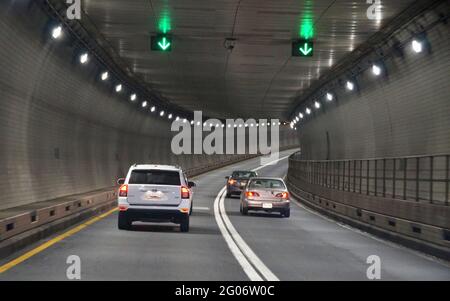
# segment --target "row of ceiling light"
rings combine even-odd
[[[188,118],[178,116],[174,116],[174,114],[169,112],[166,113],[163,109],[159,111],[159,117],[163,117],[167,116],[167,119],[171,120],[173,119],[177,121],[180,120],[184,123],[188,122],[192,125],[194,125],[194,120],[188,120]],[[234,124],[234,127],[252,127],[278,125],[282,124],[279,122],[272,122],[250,123],[246,122],[246,123],[237,124],[239,123]],[[51,34],[52,38],[56,40],[61,38],[63,34],[63,29],[61,25],[57,25],[52,29]],[[78,58],[79,62],[83,65],[88,63],[90,57],[87,51],[80,54]],[[150,104],[148,100],[144,100],[139,104],[143,108],[150,108],[150,112],[154,113],[159,110],[154,105],[150,107]],[[100,79],[104,81],[108,80],[110,76],[109,72],[105,70],[100,75]],[[121,93],[124,88],[122,84],[118,82],[114,88],[116,93]],[[130,102],[136,102],[138,99],[137,93],[133,93],[129,95]],[[225,127],[224,123],[220,123],[215,124],[209,123],[210,127]],[[197,122],[196,125],[200,126],[202,122]],[[203,126],[205,126],[208,124],[204,121]],[[228,123],[228,127],[231,127],[232,125]]]
[[[290,123],[291,129],[297,130],[297,124],[304,118],[312,113],[310,106],[306,106],[304,111],[298,112],[293,118]],[[424,49],[424,41],[420,40],[416,38],[411,41],[411,48],[414,53],[421,53]],[[372,74],[376,76],[380,76],[383,72],[383,67],[378,64],[372,64],[371,69]],[[356,86],[355,82],[351,80],[346,80],[345,87],[348,92],[354,91]],[[324,97],[326,102],[332,102],[335,98],[335,96],[331,91],[326,92]],[[313,102],[313,107],[317,110],[321,108],[322,104],[319,100]]]
[[[51,35],[54,40],[60,39],[63,34],[63,27],[60,25],[56,25],[51,31]],[[86,51],[80,54],[78,58],[79,62],[83,65],[87,64],[90,58],[89,53]],[[103,81],[107,81],[110,77],[110,73],[106,70],[100,74],[100,79]],[[124,89],[123,84],[121,83],[117,83],[114,88],[116,93],[121,93]],[[150,101],[144,100],[140,104],[141,108],[146,108],[150,107]],[[129,97],[130,101],[134,102],[138,101],[138,97],[136,93],[132,93]],[[159,116],[164,117],[166,116],[166,112],[163,110],[159,111]],[[170,119],[174,118],[174,114],[168,112],[167,117],[170,121]],[[150,112],[157,112],[158,110],[155,106],[151,106]],[[178,116],[174,119],[178,120],[183,117]],[[183,118],[183,122],[187,122],[187,118]],[[190,121],[192,125],[195,121]]]

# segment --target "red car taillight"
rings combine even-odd
[[[126,184],[124,184],[120,186],[119,191],[119,196],[122,197],[127,197],[128,191],[128,185]]]
[[[260,196],[259,193],[252,191],[248,191],[246,192],[245,193],[246,197],[258,197]]]
[[[189,188],[188,188],[184,186],[182,186],[181,189],[181,198],[184,199],[188,199],[190,196],[190,192]]]
[[[120,212],[121,211],[127,211],[128,209],[128,205],[122,204],[121,204],[118,206]]]
[[[288,199],[289,197],[289,193],[287,192],[283,192],[276,194],[276,197],[284,199]]]

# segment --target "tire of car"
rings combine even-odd
[[[231,197],[231,193],[229,192],[226,193],[226,198],[230,198]]]
[[[189,230],[189,215],[186,215],[186,216],[182,218],[180,225],[180,231],[183,232],[188,232]]]
[[[291,217],[290,216],[290,209],[285,209],[282,215],[287,218]]]
[[[190,210],[189,215],[189,216],[192,215],[193,209],[193,202],[191,202]]]
[[[130,230],[132,225],[132,223],[128,218],[124,212],[119,212],[118,221],[118,229],[123,230]]]
[[[248,208],[246,208],[242,206],[242,211],[240,212],[244,215],[248,215]]]

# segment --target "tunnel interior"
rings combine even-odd
[[[26,241],[13,244],[8,240],[39,227],[53,227],[55,232],[65,229],[65,219],[73,218],[71,225],[117,206],[118,178],[124,178],[133,164],[156,164],[176,166],[198,181],[196,189],[203,203],[198,208],[208,208],[209,220],[202,225],[206,234],[221,233],[220,222],[235,237],[226,217],[215,225],[213,218],[235,209],[231,218],[240,235],[247,237],[250,245],[263,247],[248,231],[263,223],[253,222],[250,226],[234,218],[243,212],[238,200],[232,204],[218,186],[229,182],[223,178],[243,166],[286,181],[286,191],[301,204],[296,215],[313,225],[294,232],[294,225],[287,226],[286,233],[332,241],[333,230],[348,245],[365,245],[361,241],[314,219],[309,210],[415,250],[450,261],[450,188],[450,28],[448,23],[450,3],[444,0],[363,1],[339,0],[213,0],[149,0],[112,1],[6,0],[0,2],[0,191],[0,280],[4,254],[10,255],[28,245]],[[277,280],[278,271],[286,279],[306,280],[282,264],[271,258],[279,265],[273,274],[258,270],[254,276],[226,268],[238,278]],[[450,279],[449,270],[412,260],[412,272],[422,268],[439,278]],[[176,138],[182,128],[190,134],[183,142],[189,151],[174,151],[182,146]],[[296,256],[302,249],[288,241],[287,256]],[[256,163],[259,158],[277,152],[270,164]],[[322,268],[311,267],[317,277],[323,280]],[[397,271],[389,270],[391,279],[403,279]],[[385,251],[401,262],[399,254],[380,248]],[[216,241],[206,241],[208,247],[221,245]],[[205,152],[208,142],[217,151]],[[278,238],[273,229],[265,227],[265,231]],[[194,274],[193,278],[204,279],[205,274]],[[349,272],[347,279],[360,278]],[[139,225],[135,234],[147,229]],[[92,279],[102,278],[94,270]],[[223,279],[218,273],[211,278]]]

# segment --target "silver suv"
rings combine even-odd
[[[118,228],[122,230],[130,230],[133,221],[154,222],[172,222],[180,225],[180,232],[189,232],[189,217],[192,212],[193,204],[193,193],[192,188],[196,184],[188,181],[186,176],[180,168],[174,166],[162,165],[135,164],[131,166],[125,179],[122,178],[117,181],[120,186],[118,194],[118,205],[119,209],[118,224]]]

